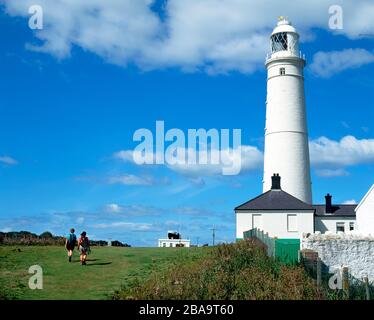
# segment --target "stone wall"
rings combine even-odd
[[[349,267],[350,274],[355,278],[361,280],[364,276],[368,276],[370,282],[374,282],[374,237],[368,237],[357,234],[313,234],[308,236],[304,236],[301,243],[302,249],[308,249],[316,251],[321,259],[322,265],[327,269],[326,271],[332,272],[343,267]]]

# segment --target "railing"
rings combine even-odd
[[[295,53],[294,56],[298,57],[306,61],[306,57],[305,54],[304,54],[300,51],[299,50],[299,54]],[[269,60],[272,56],[273,53],[266,53],[266,57],[265,62]]]

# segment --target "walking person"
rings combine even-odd
[[[70,232],[66,237],[65,246],[68,252],[68,261],[71,262],[72,260],[73,251],[74,251],[77,239],[77,238],[74,232],[75,232],[74,228],[72,228],[71,227]]]
[[[86,231],[82,232],[80,237],[78,241],[78,248],[81,254],[80,256],[80,260],[82,265],[86,265],[87,256],[90,250],[90,245],[88,237],[86,235]]]

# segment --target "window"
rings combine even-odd
[[[280,75],[285,75],[285,68],[280,68]]]
[[[337,222],[336,225],[336,232],[345,232],[345,226],[344,222]]]
[[[288,215],[287,216],[287,231],[290,232],[297,232],[298,230],[298,226],[297,215],[295,214],[290,214]]]
[[[171,243],[170,242],[169,247],[173,247],[173,244]]]
[[[355,229],[354,224],[354,222],[350,222],[349,226],[349,230],[352,231]]]
[[[253,214],[252,217],[252,228],[254,229],[256,228],[262,230],[262,215],[260,214]]]
[[[272,53],[280,51],[288,50],[287,32],[282,32],[281,33],[277,33],[272,36],[271,35]]]
[[[165,242],[162,244],[164,248],[165,246],[166,248],[166,243]]]

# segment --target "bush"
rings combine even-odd
[[[42,232],[44,233],[40,234],[39,238],[44,239],[52,239],[53,237],[52,233],[48,231],[45,232]]]
[[[39,245],[43,246],[48,245],[64,245],[64,237],[54,237],[51,233],[47,231],[43,233],[39,236],[33,233],[25,231],[21,231],[19,232],[14,232],[2,233],[2,238],[0,235],[0,243],[4,245]]]
[[[222,245],[214,248],[209,255],[202,255],[199,259],[190,261],[180,261],[166,271],[153,273],[148,279],[142,282],[136,279],[113,295],[113,299],[130,299],[159,300],[175,299],[198,300],[243,300],[264,299],[268,300],[279,299],[288,299],[292,300],[305,299],[317,299],[322,297],[314,284],[301,266],[283,266],[280,262],[268,257],[264,250],[260,248],[250,241],[241,241],[234,244]]]

